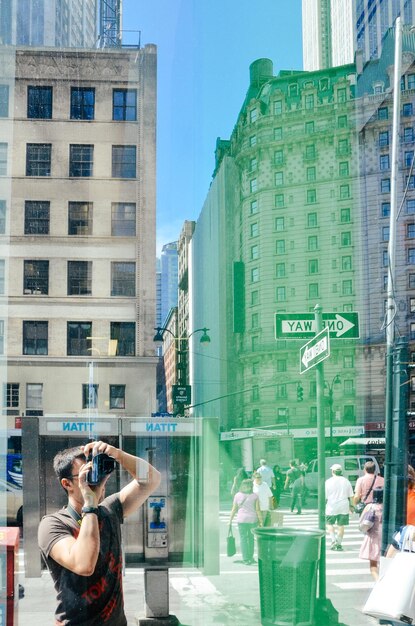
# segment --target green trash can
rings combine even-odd
[[[258,541],[258,558],[261,620],[262,626],[314,626],[318,568],[321,551],[321,545],[325,532],[320,530],[309,530],[297,528],[281,528],[265,527],[252,530]]]

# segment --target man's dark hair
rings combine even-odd
[[[57,453],[54,458],[53,463],[53,467],[56,475],[60,483],[62,478],[66,478],[70,479],[72,475],[73,467],[73,462],[78,458],[85,461],[85,456],[81,447],[81,446],[65,449]]]
[[[296,467],[296,461],[294,460],[290,460],[289,462],[290,466],[295,467]]]
[[[369,474],[374,474],[375,472],[376,466],[374,462],[372,461],[367,461],[364,465],[364,467],[365,471]]]

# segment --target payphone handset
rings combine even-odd
[[[167,498],[164,496],[150,496],[147,501],[147,546],[150,548],[161,548],[167,549],[168,545],[167,503]]]

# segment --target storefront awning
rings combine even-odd
[[[369,446],[374,446],[376,445],[381,446],[385,446],[385,437],[380,437],[364,438],[358,437],[360,438],[349,438],[340,444],[340,446],[356,445]]]

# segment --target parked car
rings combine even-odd
[[[358,477],[364,475],[364,464],[368,461],[374,461],[376,468],[376,472],[379,472],[379,466],[375,457],[368,455],[348,455],[344,456],[333,456],[325,458],[325,479],[332,477],[330,467],[334,464],[340,464],[342,468],[342,473],[351,483],[354,488],[354,486]],[[305,477],[305,483],[306,487],[310,493],[317,492],[318,488],[318,460],[314,458],[308,465]]]
[[[0,478],[0,523],[4,523],[7,522],[7,525],[14,525],[23,526],[23,489],[18,487],[5,480]]]

